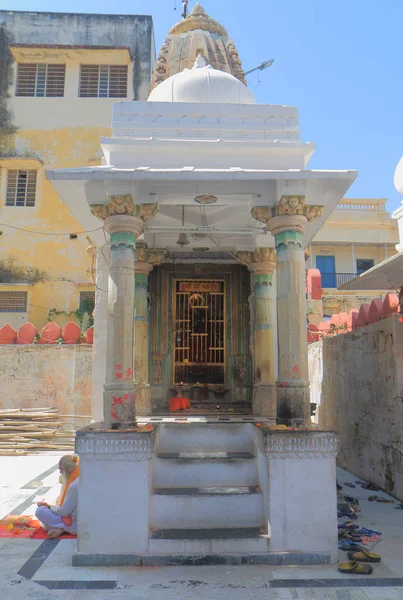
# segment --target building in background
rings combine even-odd
[[[380,290],[376,287],[362,291],[346,291],[338,288],[396,253],[396,245],[399,241],[397,221],[390,216],[385,207],[387,198],[351,199],[343,198],[311,243],[308,254],[310,255],[306,263],[307,269],[318,269],[321,273],[323,316],[329,316],[335,313],[346,312],[353,308],[359,308],[362,302],[370,302],[375,297],[383,297],[390,287]]]
[[[151,16],[78,14],[0,11],[0,322],[0,326],[8,323],[15,327],[28,320],[40,328],[51,318],[57,316],[60,323],[73,319],[87,319],[92,311],[94,292],[91,232],[85,232],[45,177],[45,170],[50,168],[100,165],[100,136],[110,135],[112,104],[120,100],[142,100],[147,99],[152,69],[155,61],[153,25]]]

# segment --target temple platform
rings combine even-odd
[[[328,564],[337,561],[336,458],[338,442],[334,432],[317,430],[279,430],[263,420],[239,415],[226,417],[171,415],[164,417],[149,417],[137,426],[114,425],[114,430],[103,424],[93,425],[77,433],[76,450],[80,457],[81,472],[77,552],[73,556],[74,566],[193,564],[199,560],[204,564],[256,564],[289,565]]]

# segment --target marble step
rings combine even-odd
[[[153,493],[151,497],[151,529],[189,529],[240,527],[264,527],[264,514],[262,494],[257,486],[249,487],[244,485],[240,488],[220,487],[216,486],[200,490],[191,488],[162,488],[162,493]]]
[[[225,539],[240,539],[259,538],[266,535],[262,527],[230,527],[228,528],[216,528],[212,529],[208,528],[196,529],[165,529],[153,530],[151,533],[150,539],[174,540],[196,540]]]
[[[161,424],[157,433],[156,446],[157,453],[196,453],[204,452],[209,453],[213,452],[249,453],[253,453],[253,447],[252,438],[253,426],[249,423],[197,423],[175,424]]]
[[[178,454],[158,454],[153,461],[153,485],[168,487],[172,486],[185,487],[190,485],[196,487],[220,485],[225,486],[249,486],[258,485],[258,472],[257,463],[252,454],[245,453],[237,454],[225,453],[207,454],[196,453],[182,455]]]
[[[267,552],[269,539],[262,528],[256,527],[243,528],[235,527],[231,528],[199,529],[179,529],[155,530],[150,533],[150,553],[188,555],[194,554],[211,555],[219,555],[243,553],[250,554],[259,554]]]
[[[155,486],[152,493],[159,495],[184,496],[207,495],[218,495],[251,494],[256,494],[261,492],[258,486],[211,486],[195,487],[191,486],[179,487],[163,487]]]

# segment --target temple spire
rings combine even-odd
[[[202,53],[207,63],[214,68],[231,74],[246,85],[244,73],[241,61],[234,43],[223,26],[208,15],[199,2],[195,3],[190,13],[188,7],[188,1],[183,1],[183,18],[171,28],[163,43],[153,71],[150,91],[167,78],[182,71],[193,67],[197,54]]]

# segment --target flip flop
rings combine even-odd
[[[348,495],[344,495],[343,497],[346,502],[353,504],[359,504],[359,500],[355,498]]]
[[[365,489],[373,491],[379,491],[380,489],[379,487],[374,484],[370,483],[367,483],[361,486],[364,490]]]
[[[344,539],[351,542],[362,542],[362,536],[358,535],[354,535],[354,532],[348,532],[345,530],[339,533],[339,539]]]
[[[382,532],[381,532],[363,527],[361,527],[360,529],[359,527],[358,533],[359,535],[363,535],[371,537],[372,535],[376,535],[378,536],[382,535]]]
[[[360,544],[352,542],[350,542],[346,540],[340,540],[338,544],[338,548],[343,551],[349,551],[358,552],[364,548],[360,545]]]
[[[346,523],[338,525],[338,529],[345,529],[354,530],[359,529],[359,527],[358,525],[351,522],[346,522]]]
[[[347,556],[351,561],[360,562],[368,562],[377,563],[381,562],[381,556],[378,554],[372,553],[364,549],[359,550],[361,551],[352,552],[348,552]]]
[[[338,570],[343,573],[360,574],[370,575],[373,571],[373,567],[369,564],[356,562],[352,560],[351,562],[339,563]]]

